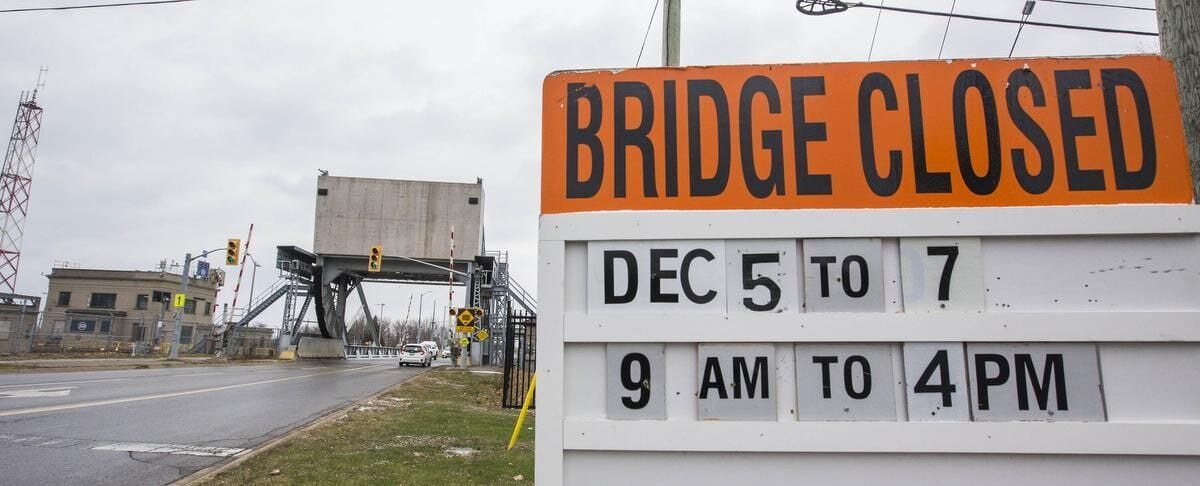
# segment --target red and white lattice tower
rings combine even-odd
[[[37,87],[32,93],[22,92],[17,111],[12,133],[4,160],[3,169],[0,173],[0,254],[0,292],[15,293],[16,280],[19,266],[24,225],[28,211],[34,164],[39,137],[43,110],[37,103]],[[38,89],[42,85],[39,79]]]

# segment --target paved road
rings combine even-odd
[[[140,370],[13,374],[0,375],[0,483],[16,485],[117,484],[165,484],[251,448],[329,412],[387,388],[425,370],[414,367],[398,368],[395,360],[357,361],[293,362],[250,366],[242,365]]]

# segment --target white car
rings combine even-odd
[[[401,366],[412,364],[416,364],[426,368],[431,365],[433,358],[433,354],[423,346],[419,344],[406,344],[401,350],[399,364]]]
[[[433,341],[424,341],[419,344],[424,347],[429,351],[435,359],[438,355],[439,350],[437,344]]]

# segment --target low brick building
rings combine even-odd
[[[175,310],[171,298],[179,291],[181,275],[163,271],[131,271],[69,268],[54,268],[49,275],[45,309],[33,350],[93,350],[122,351],[137,343],[146,343],[154,347],[170,342],[173,337]],[[214,279],[191,278],[189,284],[180,336],[181,348],[185,350],[211,336],[213,324],[213,309],[218,287]]]

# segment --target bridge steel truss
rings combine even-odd
[[[464,286],[470,284],[475,262],[455,260],[451,268],[449,260],[435,259],[413,259],[384,256],[380,272],[367,272],[368,260],[366,254],[353,256],[335,255],[318,255],[313,278],[311,295],[316,306],[318,326],[323,337],[346,341],[346,309],[351,293],[357,293],[364,310],[372,336],[377,338],[379,331],[377,316],[373,316],[361,288],[361,284],[374,282],[442,286],[447,285],[447,275],[450,268],[454,270],[452,281],[455,286]]]
[[[346,343],[348,326],[346,316],[348,305],[355,293],[362,306],[371,337],[378,343],[380,332],[378,318],[372,312],[362,288],[364,283],[390,283],[441,286],[447,285],[447,274],[453,269],[452,285],[465,287],[467,291],[465,303],[486,309],[486,316],[479,327],[489,331],[490,337],[479,345],[480,363],[503,366],[510,356],[505,351],[510,318],[516,310],[521,319],[527,320],[536,315],[537,308],[535,298],[510,276],[507,252],[490,252],[474,259],[456,259],[451,268],[449,259],[418,259],[385,256],[380,272],[367,272],[368,259],[366,255],[333,255],[315,254],[294,246],[279,246],[276,266],[281,272],[282,282],[272,287],[276,291],[266,296],[246,314],[252,318],[281,297],[285,301],[280,346],[298,345],[305,316],[310,306],[315,308],[317,326],[323,338],[340,339],[347,348],[348,357],[373,357],[381,352]],[[246,325],[239,320],[237,327]]]

